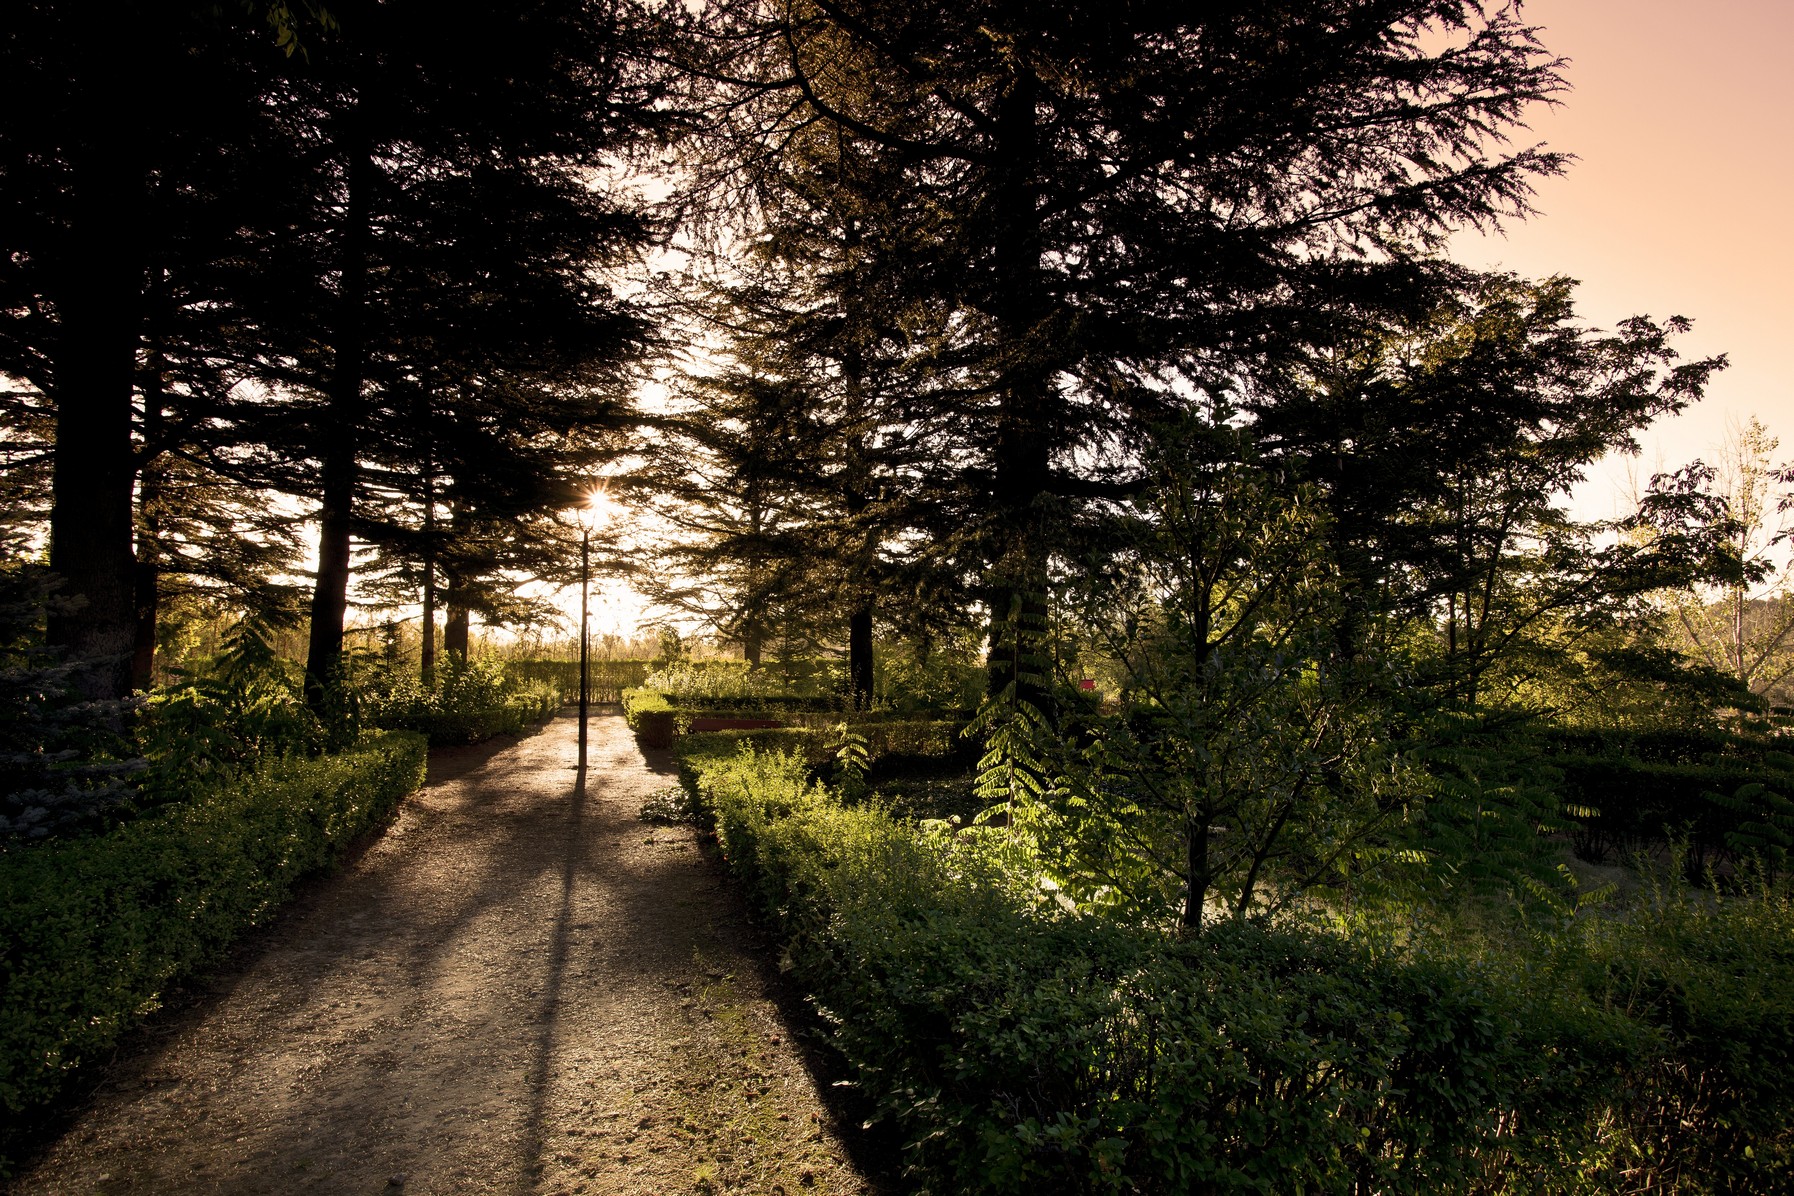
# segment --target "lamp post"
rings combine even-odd
[[[578,766],[582,771],[587,765],[589,697],[589,672],[588,627],[589,611],[588,594],[589,584],[590,530],[582,516],[581,561],[581,597],[579,661],[580,665],[578,712]]]
[[[576,515],[581,531],[581,594],[579,663],[580,667],[578,713],[578,766],[582,771],[587,765],[590,684],[589,679],[589,639],[588,635],[589,613],[590,542],[592,531],[602,522],[604,495],[600,489],[588,495],[586,502],[576,509]]]

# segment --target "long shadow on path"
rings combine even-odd
[[[395,825],[340,874],[317,886],[230,978],[142,1055],[119,1066],[106,1091],[14,1189],[19,1192],[644,1192],[688,1190],[712,1176],[762,1190],[864,1192],[771,999],[735,899],[689,829],[647,828],[635,818],[644,796],[667,783],[669,766],[645,762],[618,716],[594,718],[590,772],[576,771],[573,719],[556,719],[541,733],[492,751],[461,749],[433,757],[431,782],[407,803]]]

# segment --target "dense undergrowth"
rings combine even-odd
[[[811,755],[692,735],[678,745],[684,780],[715,824],[722,847],[861,1089],[902,1140],[908,1178],[922,1191],[1753,1192],[1783,1191],[1794,1154],[1794,1098],[1780,1081],[1794,1056],[1794,913],[1784,891],[1716,898],[1665,884],[1614,911],[1535,905],[1527,915],[1385,907],[1379,917],[1224,920],[1196,938],[1068,910],[1048,898],[1000,829],[897,819],[875,799],[851,804],[819,782]]]
[[[318,758],[277,757],[103,834],[54,841],[0,852],[0,1107],[6,1128],[0,1135],[0,1169],[35,1126],[132,1027],[155,1010],[169,988],[206,967],[244,930],[263,921],[288,897],[296,880],[330,864],[352,841],[387,819],[401,798],[424,780],[425,740],[417,735],[392,731],[370,736],[342,753]]]

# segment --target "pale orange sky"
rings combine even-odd
[[[1505,267],[1533,277],[1559,272],[1581,280],[1580,306],[1586,317],[1606,327],[1629,314],[1688,315],[1696,329],[1682,340],[1687,356],[1728,353],[1732,367],[1717,376],[1703,404],[1650,436],[1641,469],[1711,454],[1728,415],[1739,420],[1753,412],[1782,440],[1781,457],[1794,461],[1794,246],[1790,243],[1794,180],[1794,0],[1528,0],[1521,12],[1552,52],[1571,59],[1565,72],[1574,89],[1556,110],[1534,112],[1531,138],[1579,156],[1564,176],[1540,184],[1536,203],[1542,214],[1509,230],[1505,239],[1460,235],[1453,255],[1473,265]]]

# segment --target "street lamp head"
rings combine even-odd
[[[575,517],[582,531],[589,533],[597,530],[608,522],[611,514],[611,501],[603,488],[601,487],[590,492],[579,506],[575,508]]]

